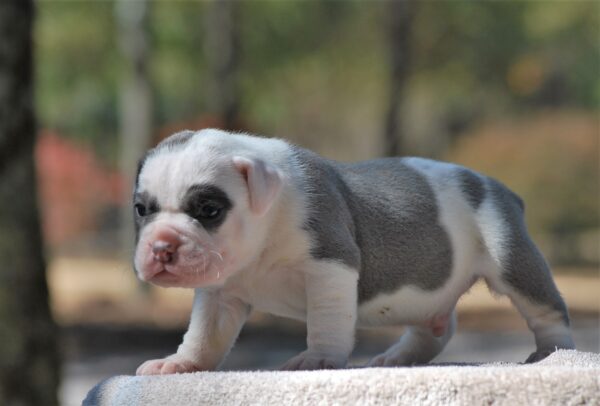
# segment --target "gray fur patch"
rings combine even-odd
[[[160,149],[165,148],[172,149],[184,145],[194,136],[195,132],[190,130],[185,130],[174,134],[166,138],[157,145],[156,149]]]
[[[139,188],[139,179],[141,171],[143,167],[148,156],[147,152],[139,161],[137,167],[137,169],[135,177],[134,190],[134,194]]]
[[[133,199],[134,210],[133,210],[135,226],[135,238],[136,244],[138,243],[140,234],[140,230],[146,225],[153,221],[160,210],[160,206],[158,204],[157,199],[153,196],[146,192],[139,193],[135,191]],[[136,207],[137,203],[143,206],[145,210],[143,217],[137,213]]]
[[[461,190],[464,195],[469,203],[474,209],[478,208],[485,197],[485,188],[482,180],[479,175],[476,174],[470,170],[466,169],[461,169],[458,174],[458,179],[460,182]]]
[[[359,302],[367,301],[380,293],[391,293],[406,285],[412,285],[427,290],[434,290],[442,286],[450,276],[453,256],[450,240],[445,230],[438,222],[438,210],[434,192],[425,178],[398,158],[381,159],[351,164],[344,164],[326,160],[311,152],[296,147],[295,153],[307,176],[303,187],[307,194],[310,213],[306,226],[315,243],[312,252],[315,258],[338,260],[360,271],[358,290]]]
[[[215,232],[225,221],[228,213],[234,205],[227,195],[222,189],[215,185],[207,184],[198,184],[190,187],[183,198],[181,204],[181,211],[198,221],[207,232]]]
[[[503,248],[507,254],[503,264],[503,271],[502,276],[503,280],[534,303],[547,305],[561,313],[565,324],[569,326],[569,318],[566,306],[554,282],[548,265],[541,253],[528,235],[524,219],[523,202],[519,197],[499,182],[489,178],[487,184],[490,194],[503,218],[503,222],[508,228],[508,240]]]
[[[311,255],[317,259],[335,259],[354,269],[360,269],[360,250],[355,241],[355,228],[353,219],[346,199],[350,192],[332,164],[319,156],[307,150],[296,148],[294,152],[298,161],[308,176],[304,181],[302,186],[309,200],[310,212],[305,225],[311,236],[314,243],[311,249]]]

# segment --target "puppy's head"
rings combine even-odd
[[[141,162],[138,171],[133,200],[136,231],[135,269],[140,279],[162,286],[195,287],[219,285],[257,255],[268,224],[268,214],[281,188],[281,175],[275,167],[255,157],[242,147],[243,136],[235,136],[215,130],[206,130],[196,133],[189,131],[173,135],[151,150]]]

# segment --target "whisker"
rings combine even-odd
[[[223,265],[224,260],[222,254],[221,254],[217,251],[214,250],[210,250],[210,253],[215,255],[219,259],[221,263],[220,266],[217,267],[217,279],[220,279],[220,271]]]
[[[222,262],[224,261],[222,256],[219,252],[212,250],[210,250],[210,253],[215,254],[220,260]]]

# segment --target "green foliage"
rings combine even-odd
[[[150,23],[152,38],[152,45],[151,75],[154,82],[156,97],[156,121],[157,125],[182,120],[195,116],[206,109],[206,102],[203,90],[207,79],[207,71],[203,48],[203,17],[206,6],[206,2],[179,2],[175,4],[165,1],[152,3]]]
[[[340,150],[339,143],[342,138],[351,144],[355,138],[365,138],[365,134],[377,134],[377,128],[383,117],[384,90],[388,72],[385,60],[385,37],[381,25],[372,25],[383,18],[381,4],[360,2],[291,2],[292,6],[287,6],[285,2],[252,2],[242,11],[247,20],[243,25],[243,57],[241,77],[244,113],[259,131],[290,138],[339,158],[351,158],[351,148]],[[250,25],[248,21],[254,21],[255,15],[259,25]],[[355,154],[361,148],[354,148]]]
[[[598,4],[594,2],[478,2],[420,2],[413,24],[413,74],[410,97],[425,95],[431,99],[429,120],[457,116],[475,117],[525,113],[550,105],[589,108],[598,106],[600,97],[599,58],[596,44],[599,32]],[[244,120],[259,130],[301,134],[307,131],[323,134],[338,128],[341,134],[352,130],[339,123],[358,112],[358,116],[373,123],[380,121],[387,91],[386,2],[270,1],[240,2],[240,28],[241,56],[240,79]],[[36,37],[38,46],[37,57],[38,103],[43,125],[91,142],[107,156],[115,150],[118,108],[117,100],[122,60],[120,56],[113,1],[100,2],[39,2]],[[204,56],[203,33],[207,2],[151,2],[152,76],[156,97],[156,126],[192,118],[207,110],[208,104],[205,90],[210,79]],[[376,133],[380,124],[360,127]]]
[[[119,54],[116,45],[116,28],[113,16],[113,4],[109,2],[39,2],[35,36],[37,48],[36,59],[36,94],[41,125],[56,129],[71,136],[81,138],[95,145],[99,151],[107,153],[113,150],[109,145],[116,143],[117,94],[120,66]]]
[[[598,48],[600,6],[594,2],[527,1],[519,2],[489,2],[455,1],[451,2],[422,2],[415,23],[415,58],[413,87],[416,91],[434,96],[436,101],[429,107],[450,118],[464,116],[468,118],[527,114],[547,106],[592,109],[599,105],[600,63]]]

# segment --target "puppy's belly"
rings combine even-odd
[[[413,286],[405,286],[395,292],[379,294],[370,300],[359,305],[358,310],[358,321],[357,326],[364,328],[382,326],[415,325],[427,325],[437,318],[447,316],[454,308],[458,299],[468,288],[472,283],[462,288],[457,286],[447,286],[434,291],[426,291]]]

